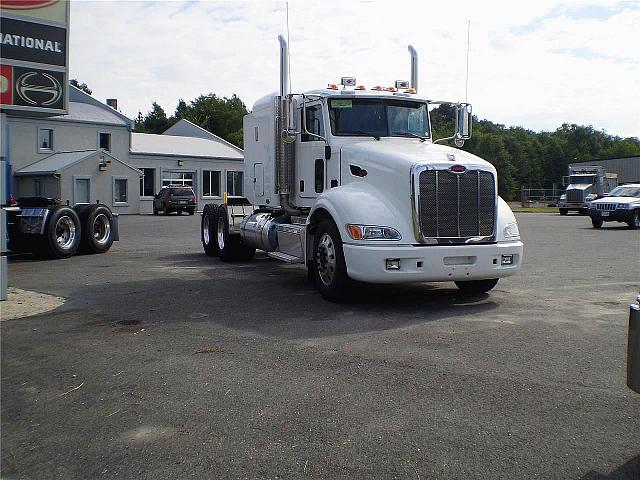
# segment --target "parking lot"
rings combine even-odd
[[[121,216],[120,239],[107,254],[41,262],[24,255],[10,259],[10,286],[66,298],[65,304],[46,314],[2,322],[2,478],[350,478],[485,478],[640,479],[640,397],[624,385],[628,307],[640,284],[640,234],[621,224],[608,224],[601,230],[592,229],[588,217],[535,214],[517,215],[525,247],[525,262],[520,275],[502,280],[489,295],[463,298],[453,284],[360,287],[346,305],[324,302],[299,266],[284,265],[261,254],[250,263],[226,264],[203,255],[199,237],[199,216]]]

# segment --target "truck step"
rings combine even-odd
[[[270,252],[269,251],[268,256],[282,261],[286,263],[291,264],[303,263],[302,259],[298,257],[284,253],[280,252]]]

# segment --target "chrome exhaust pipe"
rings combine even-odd
[[[411,68],[410,87],[416,90],[416,94],[418,91],[418,57],[417,52],[413,46],[409,44],[408,49],[411,56]]]

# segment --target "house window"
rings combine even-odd
[[[143,175],[140,179],[140,197],[151,197],[155,195],[155,168],[141,168],[140,170]]]
[[[227,194],[234,196],[243,196],[243,172],[239,171],[227,171]]]
[[[194,184],[194,173],[190,172],[176,171],[162,171],[162,186],[177,185],[193,188]]]
[[[106,150],[104,151],[110,152],[111,150],[111,134],[109,133],[100,132],[99,135],[99,149]]]
[[[126,204],[127,200],[128,180],[125,178],[115,178],[114,181],[113,194],[114,192],[114,204]]]
[[[49,152],[53,151],[53,129],[48,129],[40,128],[38,131],[38,152]]]
[[[203,170],[203,174],[202,193],[203,197],[207,197],[220,196],[220,171]]]

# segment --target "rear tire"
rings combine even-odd
[[[463,294],[481,294],[486,293],[494,288],[498,284],[498,279],[489,279],[485,280],[459,281],[454,282]]]
[[[593,228],[596,229],[600,229],[604,223],[602,219],[600,219],[592,218],[591,220]]]
[[[55,259],[68,258],[77,252],[80,245],[81,237],[81,223],[77,214],[72,208],[65,206],[56,206],[51,209],[45,226],[44,233],[41,237],[34,252],[37,256]]]
[[[166,205],[163,208],[163,215],[167,216],[168,215],[170,214],[170,211]]]
[[[205,254],[211,257],[215,257],[219,255],[218,245],[215,239],[215,231],[217,223],[217,206],[213,204],[206,204],[203,210],[201,222],[201,240]]]
[[[217,212],[218,212],[215,230],[215,240],[219,253],[220,259],[225,262],[247,261],[252,259],[255,254],[255,248],[250,247],[243,243],[239,234],[230,234],[227,209],[227,205],[219,205]]]
[[[189,209],[188,212],[189,215],[194,215],[195,213],[195,208],[191,208],[193,209]]]
[[[568,213],[568,209],[564,208],[559,208],[559,211],[560,215],[566,216]]]
[[[180,209],[179,209],[176,211],[176,215],[180,216],[182,214],[182,210]]]
[[[640,209],[636,209],[632,214],[631,220],[628,222],[629,228],[633,230],[640,229]]]
[[[113,227],[114,223],[112,214],[109,208],[103,205],[95,204],[82,209],[79,214],[82,228],[81,243],[80,248],[83,253],[94,254],[99,254],[104,253],[110,249],[113,243]]]
[[[352,280],[348,276],[340,234],[334,222],[328,218],[321,220],[315,232],[313,246],[312,276],[320,293],[327,301],[342,301],[352,286]]]

